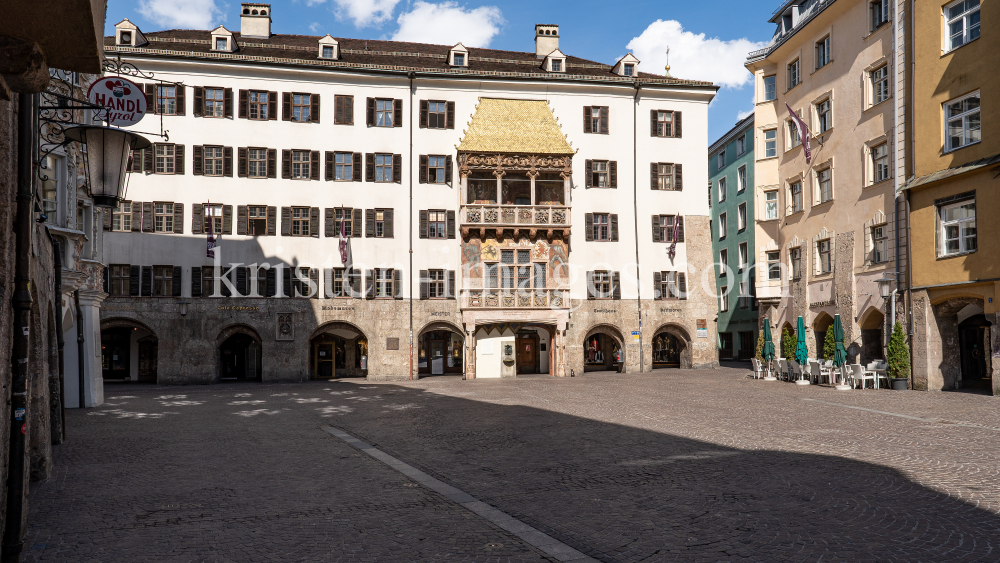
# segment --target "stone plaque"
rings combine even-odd
[[[294,340],[294,336],[293,313],[277,313],[276,318],[276,340],[281,341],[290,341]]]
[[[399,350],[399,338],[386,338],[386,350]]]

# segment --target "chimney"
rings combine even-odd
[[[559,37],[559,26],[551,24],[536,24],[535,29],[535,36],[536,58],[542,59],[554,51],[558,49]]]
[[[241,11],[241,26],[240,30],[241,38],[268,39],[271,34],[270,28],[271,20],[270,16],[271,8],[270,4],[256,3],[243,3]]]

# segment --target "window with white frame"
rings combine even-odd
[[[870,152],[871,156],[872,172],[872,183],[878,183],[890,179],[888,143],[886,142],[872,147]]]
[[[736,144],[737,152],[738,157],[746,152],[746,133],[737,138]]]
[[[172,144],[166,144],[158,143],[154,145],[154,172],[158,174],[174,174],[175,160],[175,146]]]
[[[347,152],[335,152],[335,175],[334,179],[337,181],[351,181],[353,178],[353,153]]]
[[[393,127],[394,100],[390,99],[376,99],[375,106],[375,115],[376,119],[375,124],[378,127]]]
[[[788,64],[786,69],[787,75],[787,86],[786,90],[790,90],[800,82],[800,63],[798,59]]]
[[[741,242],[738,247],[738,267],[740,271],[741,271],[748,267],[748,242]]]
[[[227,38],[217,37],[215,41],[215,50],[222,51],[228,50],[228,42]]]
[[[796,247],[789,249],[789,259],[792,279],[801,279],[801,267],[802,263],[801,258],[801,247]]]
[[[771,190],[764,192],[765,200],[765,220],[774,220],[778,219],[778,190]]]
[[[940,207],[941,241],[941,254],[945,256],[977,251],[976,210],[975,199],[945,205]]]
[[[729,303],[728,286],[722,286],[720,293],[720,300],[721,302],[720,311],[724,312],[729,310]]]
[[[223,205],[219,204],[206,204],[203,205],[204,227],[206,233],[210,232],[219,235],[223,233]]]
[[[292,207],[292,223],[291,236],[310,236],[310,207]]]
[[[741,202],[738,206],[738,230],[743,231],[747,226],[747,206],[746,202]]]
[[[946,150],[955,150],[981,141],[980,104],[980,92],[976,91],[944,104],[944,109],[946,124]]]
[[[768,272],[768,280],[781,280],[780,251],[767,251],[766,256]]]
[[[174,210],[174,203],[158,202],[154,204],[154,232],[173,232]]]
[[[132,202],[128,201],[122,201],[117,204],[113,211],[112,218],[112,231],[124,232],[128,232],[132,230],[131,222],[132,216]]]
[[[980,34],[980,0],[959,0],[944,7],[944,15],[946,22],[947,50],[955,49],[978,38]]]
[[[823,133],[832,128],[831,103],[830,99],[828,98],[816,104],[816,110],[818,125],[818,133]]]
[[[219,146],[203,146],[203,172],[205,176],[222,176],[224,171],[224,164],[223,147]]]
[[[871,227],[872,249],[872,263],[885,263],[888,259],[888,242],[886,225],[880,225]]]
[[[718,200],[720,203],[725,201],[727,196],[727,182],[725,177],[723,177],[718,179]]]
[[[820,274],[826,274],[832,272],[832,251],[830,239],[817,241],[817,254],[818,260],[817,269]]]
[[[747,166],[744,164],[738,168],[737,173],[737,180],[738,184],[737,189],[737,194],[742,193],[746,189],[747,185]]]
[[[726,163],[726,150],[724,149],[717,154],[718,160],[717,166],[719,170],[725,167]]]
[[[383,154],[377,153],[375,157],[375,182],[393,182],[392,154]]]
[[[248,177],[253,178],[267,178],[267,149],[261,148],[248,148]]]
[[[719,252],[719,277],[727,277],[729,269],[728,264],[728,249],[721,249]]]
[[[816,172],[816,176],[818,191],[818,199],[819,203],[824,203],[833,199],[832,174],[832,168],[827,167]]]
[[[764,97],[763,101],[772,101],[776,99],[776,75],[771,75],[763,77],[764,93]]]
[[[787,124],[788,138],[788,149],[794,148],[802,144],[802,141],[796,124],[793,120],[789,120],[785,123]]]
[[[750,307],[750,303],[749,282],[744,280],[739,283],[739,296],[738,298],[739,308],[746,309]]]
[[[595,187],[609,187],[608,172],[608,161],[600,160],[592,160],[592,185]]]
[[[763,131],[764,143],[764,158],[777,157],[777,152],[776,139],[777,129],[768,129]]]
[[[294,179],[310,179],[311,161],[311,151],[301,150],[292,150],[292,164],[291,177]]]
[[[870,78],[872,89],[872,106],[876,105],[888,99],[889,97],[889,82],[888,65],[886,64],[870,72]]]
[[[789,186],[789,190],[791,213],[795,213],[803,211],[802,185],[801,181],[791,182]]]
[[[826,36],[815,44],[815,68],[818,69],[826,65],[830,62],[830,36]]]
[[[719,215],[718,230],[718,235],[720,240],[724,239],[727,235],[727,213],[722,213]]]
[[[326,58],[330,59],[334,58],[334,50],[333,46],[327,45],[322,46],[322,58]]]
[[[623,75],[627,77],[630,77],[634,75],[634,69],[635,65],[633,64],[625,64],[623,68]]]
[[[205,88],[204,93],[204,100],[203,117],[224,117],[224,89],[220,88]]]
[[[889,18],[889,10],[890,0],[872,0],[869,4],[869,8],[871,24],[871,32],[879,28],[888,22]]]

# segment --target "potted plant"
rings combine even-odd
[[[909,373],[909,355],[902,323],[896,322],[893,329],[888,348],[887,373],[889,379],[893,390],[907,390],[907,385]]]
[[[755,358],[762,363],[764,362],[763,354],[764,340],[764,336],[763,331],[759,331],[756,345],[755,354]]]
[[[825,360],[831,360],[834,358],[835,346],[834,332],[832,327],[826,331],[824,341],[823,351],[823,355]]]
[[[782,348],[785,360],[794,360],[797,343],[796,337],[786,328],[782,332]]]

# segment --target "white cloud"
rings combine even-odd
[[[351,20],[356,27],[364,27],[378,25],[390,19],[396,6],[400,0],[333,0],[338,9],[334,10],[338,20],[347,19]],[[308,0],[309,5],[320,4],[323,0]]]
[[[437,4],[430,3],[419,0],[413,3],[413,9],[409,12],[403,13],[398,17],[399,28],[393,36],[391,40],[452,45],[461,42],[467,47],[487,47],[505,22],[499,8],[495,6],[481,6],[470,10],[461,7],[455,2],[447,1]]]
[[[314,22],[309,25],[310,32],[311,31],[314,33],[318,33],[321,28],[319,22]]]
[[[138,11],[147,19],[155,23],[168,28],[197,29],[213,29],[222,19],[222,13],[213,0],[140,0]]]
[[[726,41],[716,38],[706,38],[705,34],[697,34],[684,30],[681,24],[674,20],[658,20],[648,26],[639,36],[632,39],[627,46],[642,62],[643,70],[660,74],[667,62],[666,49],[670,48],[671,75],[684,79],[707,80],[724,87],[739,88],[751,81],[752,75],[743,67],[748,52],[764,47],[764,43],[753,42],[745,38]]]

